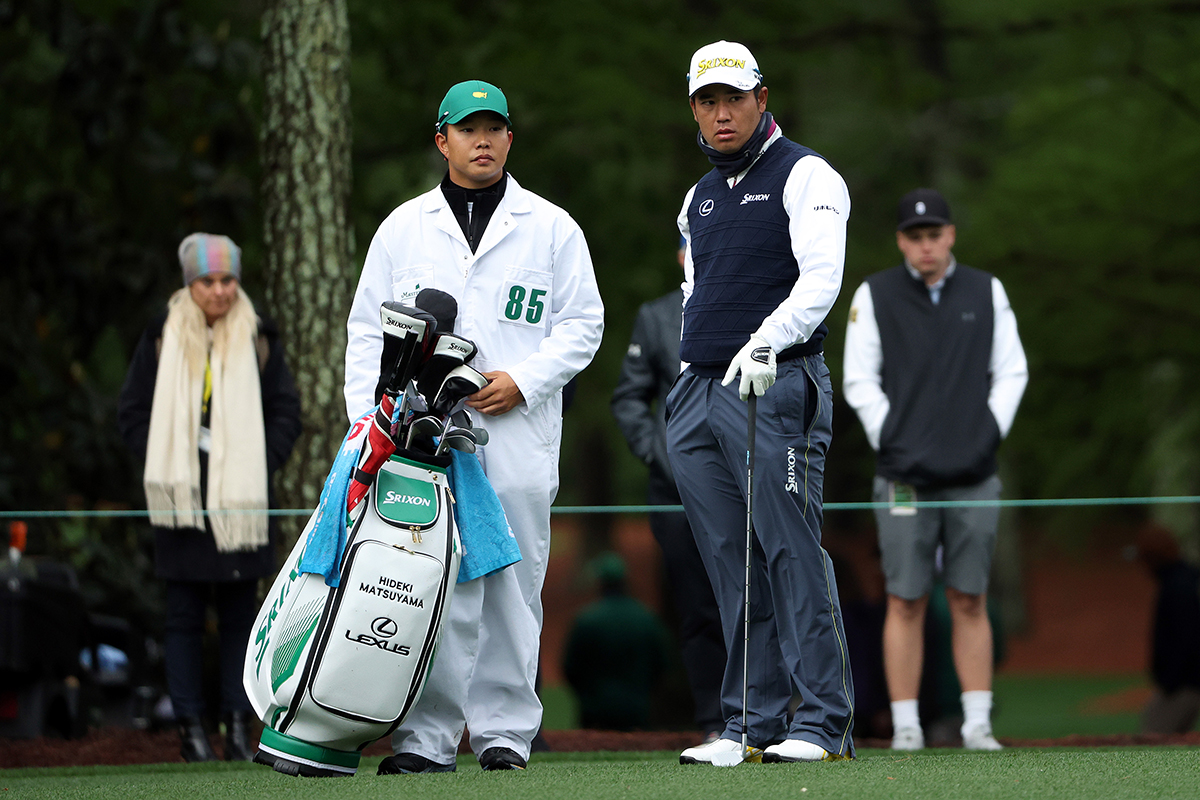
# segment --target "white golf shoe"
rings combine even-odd
[[[762,759],[763,763],[814,762],[840,760],[844,757],[834,755],[818,745],[795,739],[787,739],[782,742],[767,747],[763,752]]]
[[[990,725],[982,724],[975,726],[968,730],[962,731],[964,749],[980,751],[998,751],[1004,748],[994,737]]]
[[[714,741],[686,749],[680,755],[680,764],[709,764],[720,767],[736,766],[744,761],[761,761],[763,749],[747,746],[747,752],[743,753],[740,741],[719,738]]]
[[[920,727],[903,727],[895,729],[891,747],[893,750],[912,751],[920,750],[925,748],[925,742],[923,732]]]

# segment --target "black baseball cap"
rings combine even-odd
[[[935,226],[951,224],[951,216],[948,204],[941,194],[934,189],[918,188],[905,195],[900,201],[897,214],[897,230],[902,231],[918,226]]]

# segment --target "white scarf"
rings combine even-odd
[[[151,523],[159,527],[205,529],[201,503],[198,435],[207,361],[211,372],[210,424],[211,436],[208,465],[207,507],[218,551],[252,550],[268,542],[266,448],[256,345],[257,319],[251,300],[239,286],[237,302],[211,328],[211,338],[204,314],[186,287],[176,292],[169,301],[153,398],[144,475],[144,484]]]

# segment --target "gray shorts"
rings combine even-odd
[[[946,585],[966,594],[977,595],[986,593],[999,516],[999,506],[938,508],[903,507],[902,502],[894,506],[875,510],[880,547],[888,594],[913,601],[930,593],[937,565],[936,560],[938,546],[943,545],[942,570]],[[1001,488],[999,476],[993,475],[975,486],[915,491],[915,501],[970,501],[999,499]],[[904,499],[903,487],[897,495],[894,482],[875,476],[873,498],[877,502],[891,502],[893,498]]]

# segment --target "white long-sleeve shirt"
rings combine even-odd
[[[869,283],[863,282],[853,295],[845,340],[843,388],[846,400],[859,417],[872,449],[879,450],[881,432],[890,407],[889,401],[882,388],[883,351]],[[996,420],[1001,436],[1006,437],[1011,427],[1028,379],[1027,361],[1019,338],[1015,316],[1001,282],[993,276],[991,284],[994,309],[992,347],[989,362],[990,385],[988,406]]]

